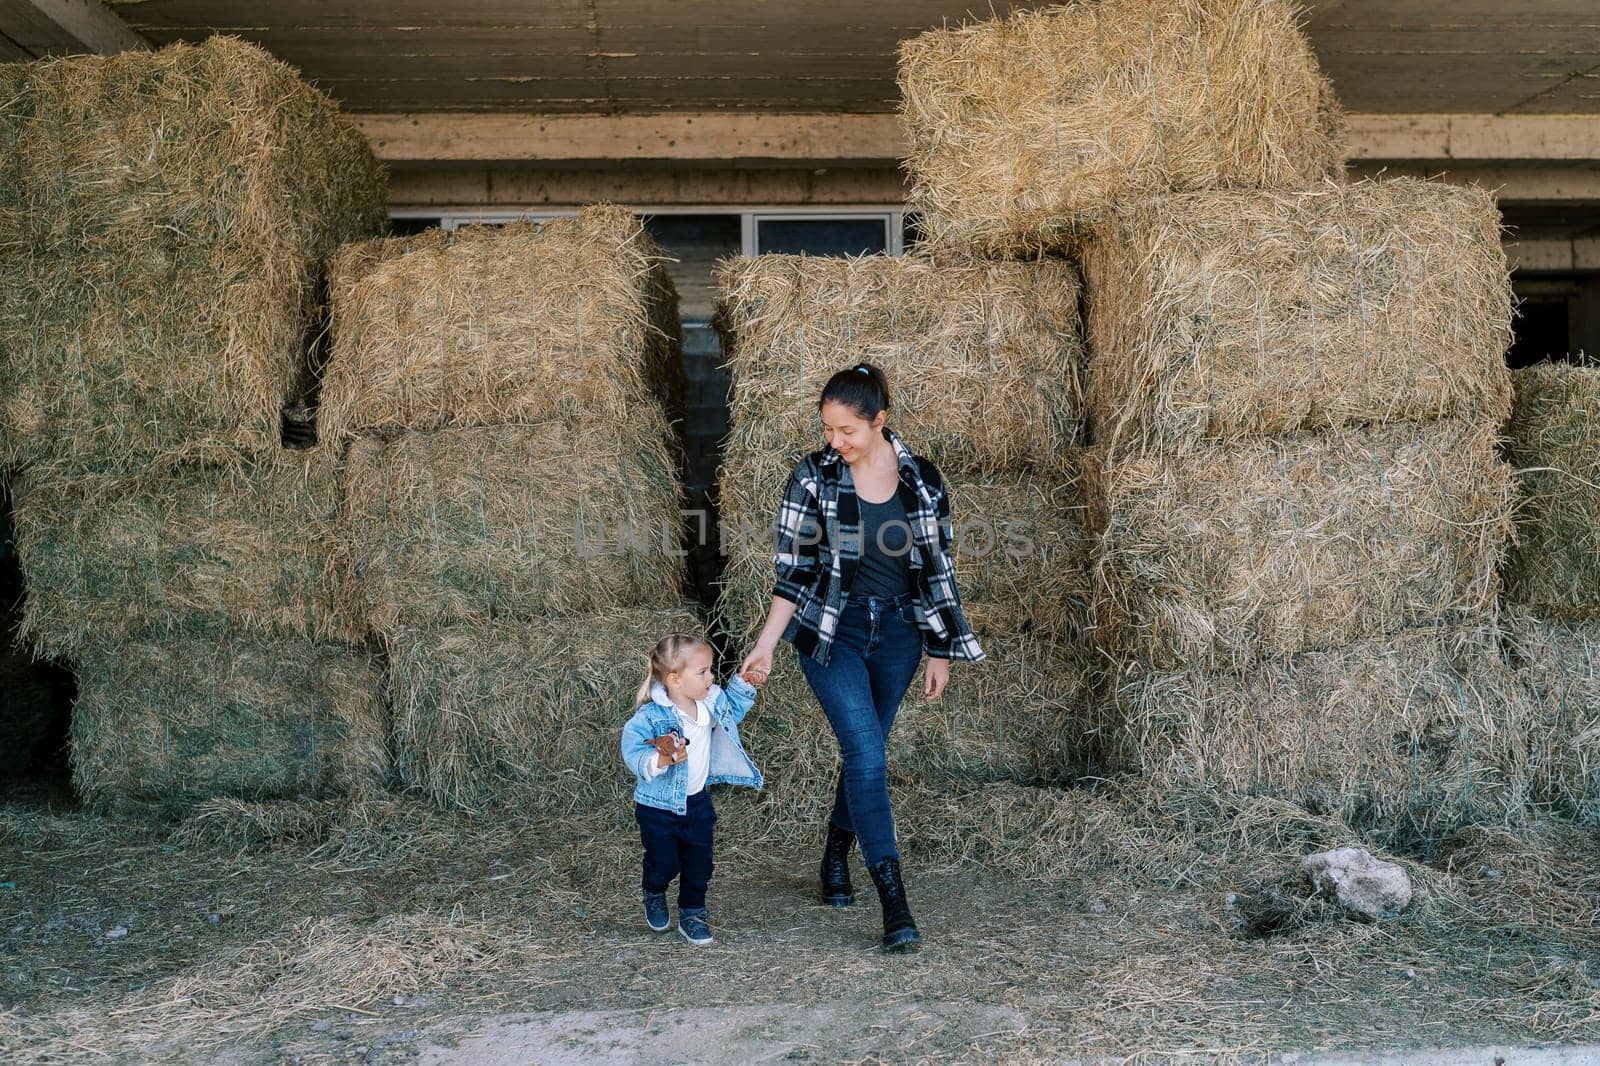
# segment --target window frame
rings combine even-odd
[[[837,220],[842,221],[878,220],[886,226],[886,254],[897,257],[904,255],[904,227],[905,205],[776,205],[752,207],[747,205],[676,205],[628,206],[637,215],[734,215],[740,218],[741,254],[749,258],[757,255],[756,240],[759,221]],[[504,224],[515,220],[544,221],[578,214],[579,207],[541,207],[522,209],[459,207],[391,209],[390,218],[437,218],[441,229],[453,230],[469,224]]]

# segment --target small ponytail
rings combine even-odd
[[[880,369],[870,363],[860,362],[832,375],[824,387],[818,402],[819,410],[825,403],[836,402],[848,406],[858,415],[869,422],[890,408],[889,386],[886,377]]]
[[[635,707],[650,702],[652,686],[658,681],[664,683],[667,675],[684,667],[692,653],[700,648],[710,648],[702,638],[693,635],[674,632],[660,639],[651,649],[647,656],[647,672],[636,694]]]

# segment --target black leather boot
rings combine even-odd
[[[888,953],[905,953],[919,950],[921,941],[906,899],[902,880],[899,859],[887,858],[868,867],[878,893],[882,909],[884,929],[882,944],[883,950]]]
[[[855,840],[855,833],[837,828],[830,820],[824,853],[820,864],[819,875],[822,902],[837,908],[852,906],[854,900],[853,891],[849,870],[848,857]]]

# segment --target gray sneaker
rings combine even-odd
[[[708,922],[708,910],[704,908],[680,908],[678,928],[682,936],[691,943],[699,945],[713,943],[713,938]]]
[[[653,931],[663,932],[671,929],[671,920],[665,892],[656,893],[643,892],[643,906],[646,922]]]

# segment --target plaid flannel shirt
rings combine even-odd
[[[796,603],[797,609],[783,636],[801,652],[825,665],[860,559],[862,544],[859,504],[849,469],[835,449],[828,447],[803,457],[791,474],[774,530],[774,557],[777,579],[773,594]],[[883,430],[898,455],[898,495],[913,534],[909,559],[916,612],[928,656],[976,662],[985,657],[962,611],[950,553],[952,537],[948,497],[939,472],[931,462],[914,455],[893,431]]]

